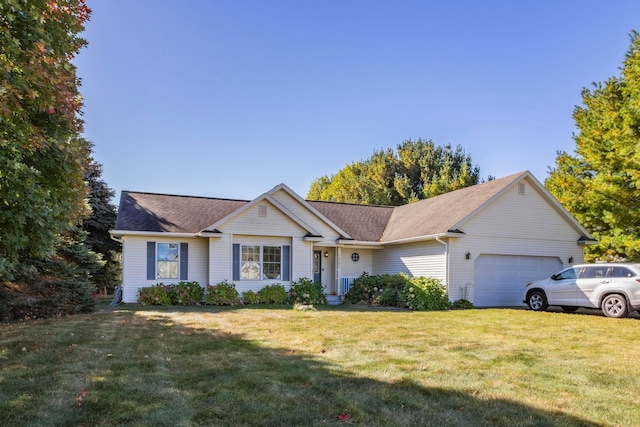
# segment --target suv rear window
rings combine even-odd
[[[631,277],[635,277],[636,273],[629,269],[625,267],[619,266],[615,266],[613,267],[612,267],[609,273],[609,277],[622,278]]]

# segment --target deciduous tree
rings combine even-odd
[[[0,231],[0,278],[11,273],[20,257],[42,257],[52,254],[61,233],[88,212],[85,202],[86,187],[82,174],[90,148],[84,140],[78,137],[82,130],[82,122],[79,117],[82,104],[78,89],[79,82],[72,59],[86,43],[79,35],[91,12],[83,0],[5,0],[0,3]]]
[[[603,83],[594,83],[592,88],[586,88],[582,90],[583,105],[576,107],[573,115],[578,131],[574,136],[576,146],[573,155],[563,151],[557,153],[556,163],[545,183],[550,192],[598,239],[599,245],[588,247],[586,254],[587,260],[619,260],[640,261],[640,35],[634,31],[630,36],[631,44],[623,63],[620,76],[613,76]]]
[[[321,177],[313,181],[307,195],[307,199],[320,200],[333,200],[341,202],[389,205],[400,205],[434,196],[479,183],[479,168],[473,165],[470,156],[459,146],[454,149],[449,145],[439,146],[429,140],[419,139],[415,141],[407,140],[397,146],[396,151],[389,149],[376,151],[369,159],[347,165],[335,175]]]

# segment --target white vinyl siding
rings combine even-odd
[[[341,252],[340,275],[342,277],[359,277],[364,272],[372,275],[373,267],[373,250],[367,249],[355,249],[347,247],[341,249],[340,254]],[[351,256],[354,252],[359,254],[359,262],[352,262]]]
[[[443,284],[446,284],[446,262],[445,245],[435,241],[425,241],[410,244],[389,246],[381,251],[373,251],[373,274],[391,274],[404,273],[412,277],[432,277],[442,280]]]
[[[147,280],[147,241],[160,241],[155,237],[126,236],[123,240],[123,302],[128,303],[136,303],[138,299],[138,292],[140,288],[155,285],[162,282],[166,284],[179,283],[180,279],[163,279]],[[196,281],[204,288],[208,281],[208,243],[206,239],[183,239],[164,237],[160,240],[165,243],[187,243],[189,252],[188,263],[188,281]]]

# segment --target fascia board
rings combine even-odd
[[[464,236],[464,233],[442,233],[430,235],[420,236],[401,239],[390,241],[382,241],[381,244],[385,246],[390,245],[406,244],[411,243],[423,241],[433,240],[437,240],[439,238],[459,238]]]
[[[124,230],[110,230],[109,232],[111,236],[118,237],[135,236],[139,236],[160,237],[158,236],[171,237],[183,238],[194,237],[200,237],[200,233],[187,233],[165,232],[137,231]]]

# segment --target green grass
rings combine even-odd
[[[638,319],[610,319],[595,315],[529,312],[522,310],[474,310],[439,312],[419,312],[323,307],[314,312],[298,312],[281,307],[226,309],[205,307],[167,308],[128,306],[113,309],[102,305],[98,313],[0,326],[0,426],[90,426],[293,425],[576,426],[640,426],[640,401],[637,382],[640,357],[640,324]]]

